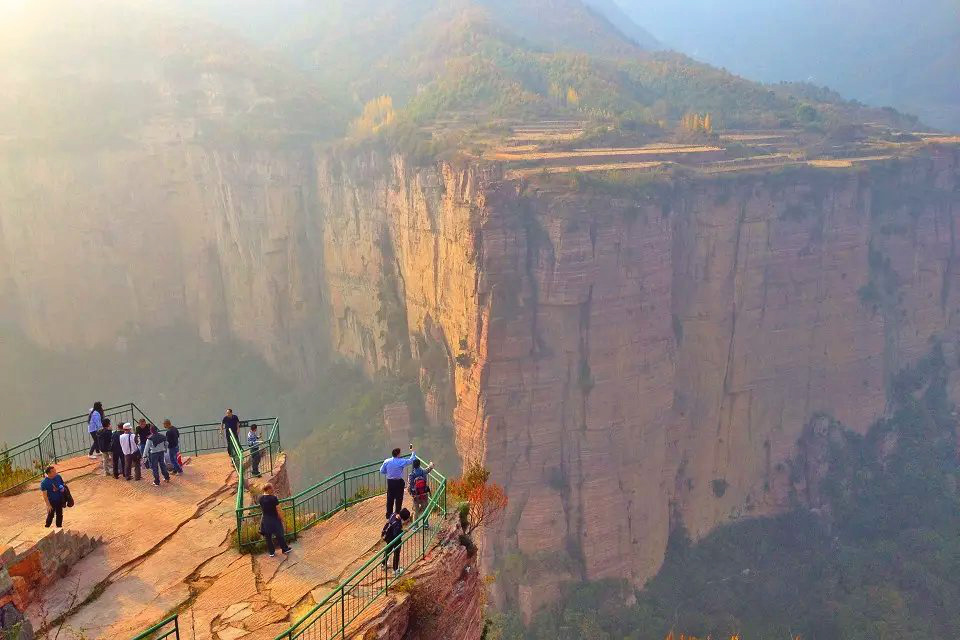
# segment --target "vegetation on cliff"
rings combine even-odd
[[[6,15],[0,48],[10,78],[0,102],[0,137],[59,145],[118,145],[141,139],[193,141],[216,145],[289,145],[334,140],[348,134],[379,132],[388,139],[409,136],[409,126],[425,128],[427,136],[451,125],[474,127],[494,119],[575,118],[596,125],[631,129],[639,123],[669,133],[689,113],[709,113],[714,127],[788,127],[869,119],[908,126],[912,122],[893,112],[872,111],[827,92],[799,94],[787,88],[754,83],[674,52],[649,52],[578,0],[458,0],[294,2],[275,16],[263,16],[262,9],[251,8],[249,24],[238,18],[238,7],[218,1],[126,4],[108,0],[65,8],[45,0]],[[390,122],[380,119],[366,127],[371,105],[390,103]],[[82,70],[69,62],[81,58],[89,61]]]
[[[862,437],[832,422],[829,431],[829,470],[819,486],[827,507],[811,510],[799,505],[795,511],[773,518],[752,519],[722,527],[694,545],[681,529],[673,534],[664,566],[640,593],[634,594],[621,582],[603,582],[571,586],[563,603],[540,614],[526,631],[515,619],[506,618],[502,638],[618,640],[658,640],[677,628],[700,637],[738,634],[745,640],[800,637],[821,640],[875,640],[879,638],[954,638],[960,631],[960,509],[955,419],[945,391],[949,366],[938,344],[927,358],[895,377],[890,390],[892,410]],[[616,604],[635,595],[635,606]]]

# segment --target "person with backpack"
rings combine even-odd
[[[113,433],[111,426],[111,420],[105,417],[102,421],[101,428],[97,433],[98,438],[97,440],[99,448],[101,452],[103,464],[103,471],[105,476],[110,476],[112,471],[111,468],[111,457]]]
[[[91,437],[92,443],[88,454],[90,459],[97,459],[100,455],[101,451],[98,439],[99,439],[98,432],[102,427],[102,423],[104,418],[104,413],[101,401],[96,401],[88,415],[88,431]]]
[[[252,424],[249,428],[247,436],[247,444],[251,459],[252,476],[256,477],[260,477],[261,473],[259,469],[259,465],[261,461],[262,455],[260,448],[260,442],[258,431],[258,425]]]
[[[160,434],[156,426],[152,426],[151,431],[151,436],[148,438],[145,449],[145,455],[149,460],[154,479],[153,484],[158,487],[160,486],[159,478],[161,471],[164,478],[165,482],[170,483],[170,477],[164,459],[167,453],[167,440],[164,434]]]
[[[62,477],[56,473],[55,467],[51,465],[45,468],[44,477],[40,484],[40,488],[47,510],[45,527],[49,528],[54,521],[57,528],[62,528],[63,522],[63,509],[67,502],[67,487]]]
[[[269,556],[275,558],[275,550],[274,537],[279,544],[284,555],[289,554],[292,550],[286,541],[284,527],[279,511],[279,500],[273,493],[273,485],[269,483],[263,486],[263,493],[257,501],[262,511],[262,517],[260,527],[260,534],[264,537]]]
[[[123,423],[112,433],[111,442],[112,474],[115,479],[119,479],[121,475],[125,476],[124,469],[124,454],[122,448],[120,439],[123,434],[123,429],[129,427],[131,423]]]
[[[393,561],[392,565],[394,578],[398,576],[403,572],[400,566],[400,556],[401,552],[403,527],[410,519],[410,513],[408,509],[403,508],[397,513],[392,515],[387,521],[382,530],[381,535],[382,540],[386,543],[382,565],[386,574],[388,561],[392,551],[393,554]]]
[[[171,469],[171,473],[175,475],[183,474],[183,470],[179,460],[179,432],[177,428],[173,426],[169,419],[165,419],[163,423],[166,438]]]
[[[120,441],[123,457],[124,455],[124,476],[127,481],[134,479],[137,481],[141,481],[140,449],[136,439],[136,435],[132,432],[130,423],[126,423],[123,427],[123,433],[120,437]]]
[[[413,444],[410,444],[411,455],[406,458],[400,458],[401,448],[392,449],[392,457],[385,459],[379,472],[387,477],[387,496],[386,519],[390,519],[392,515],[399,512],[402,507],[405,486],[404,477],[404,469],[418,459],[413,449]]]
[[[429,474],[433,469],[435,465],[431,462],[425,467],[421,467],[421,460],[418,459],[413,462],[413,469],[410,474],[409,479],[409,491],[413,499],[414,507],[414,521],[418,520],[425,511],[429,503],[432,491],[429,485]],[[424,528],[429,528],[429,518],[427,517],[423,524]]]

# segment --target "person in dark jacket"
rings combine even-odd
[[[386,544],[384,551],[383,566],[386,573],[388,560],[392,551],[393,554],[393,562],[392,564],[394,577],[399,576],[402,572],[400,565],[400,554],[401,554],[403,526],[410,520],[410,511],[406,508],[402,508],[400,512],[392,515],[384,526],[382,533],[382,537]]]
[[[111,442],[112,474],[115,479],[119,479],[124,473],[124,457],[123,450],[120,439],[123,434],[123,427],[127,425],[118,425],[118,428],[112,433]]]
[[[151,435],[148,439],[146,445],[144,455],[149,458],[150,464],[154,479],[153,486],[160,486],[159,478],[161,471],[166,483],[170,481],[170,477],[165,462],[165,458],[167,454],[167,440],[165,434],[161,434],[155,426],[151,426]]]
[[[165,419],[163,422],[168,449],[168,453],[170,461],[171,473],[176,475],[181,474],[183,470],[179,462],[179,433],[176,427],[174,427],[169,419]]]
[[[140,418],[135,431],[139,447],[139,451],[143,466],[149,468],[149,460],[145,458],[144,453],[147,441],[151,434],[150,427],[145,418]]]
[[[263,486],[263,495],[259,498],[258,503],[262,511],[262,517],[259,531],[265,540],[270,558],[275,556],[275,550],[274,537],[279,544],[284,555],[290,553],[291,549],[286,541],[284,527],[278,508],[279,500],[273,493],[273,486],[269,483]]]
[[[113,432],[111,426],[111,422],[109,418],[103,418],[101,429],[97,432],[98,438],[98,443],[102,456],[104,476],[111,476],[111,456]]]

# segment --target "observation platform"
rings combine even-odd
[[[40,636],[44,632],[63,639],[124,638],[252,639],[294,638],[302,635],[318,639],[351,637],[352,632],[380,614],[395,579],[381,567],[385,483],[375,463],[342,472],[293,495],[278,494],[293,552],[271,558],[261,549],[257,529],[260,512],[253,497],[267,480],[279,487],[289,487],[285,456],[279,449],[279,429],[275,426],[262,448],[264,476],[253,486],[245,480],[251,452],[243,447],[238,461],[219,448],[197,446],[185,460],[184,473],[155,488],[150,470],[143,470],[141,482],[103,475],[102,462],[77,454],[54,463],[70,489],[76,504],[64,510],[63,534],[43,527],[46,512],[37,477],[0,496],[0,555],[6,567],[0,569],[0,597],[12,598]],[[436,531],[412,523],[402,537],[401,565],[414,567],[436,544]],[[445,478],[434,472],[431,481],[435,496],[429,508],[437,524],[445,513]],[[208,424],[185,429],[197,443]],[[14,589],[3,590],[8,570]],[[43,572],[53,566],[55,576]]]

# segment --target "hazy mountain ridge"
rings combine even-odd
[[[932,125],[960,131],[960,6],[949,0],[920,0],[916,2],[849,0],[786,0],[775,2],[748,0],[722,3],[706,0],[678,3],[668,0],[616,0],[622,9],[665,43],[708,63],[722,66],[752,79],[766,82],[805,81],[830,87],[845,95],[875,106],[889,105],[914,113]]]
[[[421,126],[462,113],[514,118],[586,118],[602,122],[627,119],[671,128],[686,112],[711,113],[716,127],[772,128],[797,125],[800,103],[812,102],[825,123],[876,120],[903,127],[911,124],[896,114],[858,110],[847,103],[821,99],[798,100],[794,95],[759,85],[673,52],[648,52],[609,21],[610,5],[587,5],[577,0],[438,0],[295,3],[270,18],[261,5],[208,0],[171,6],[151,0],[128,4],[105,0],[63,7],[47,0],[26,6],[5,23],[6,41],[0,45],[10,79],[0,103],[0,134],[12,139],[56,139],[61,146],[71,140],[188,139],[231,142],[261,138],[276,143],[331,140],[341,137],[366,102],[386,93],[400,115]],[[246,5],[252,8],[247,20],[237,20]],[[123,20],[111,19],[120,10]]]

